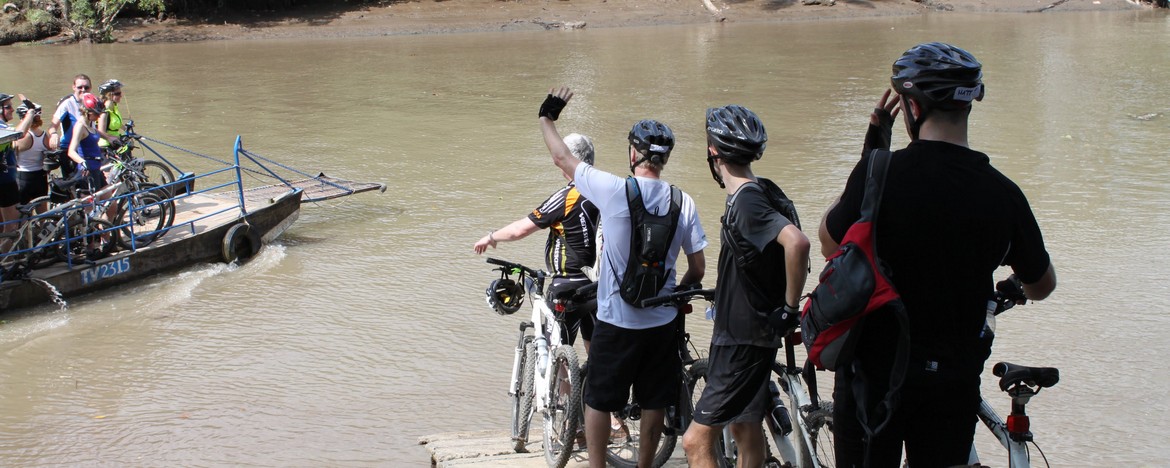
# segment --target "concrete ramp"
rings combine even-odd
[[[538,434],[535,430],[532,434],[538,438],[527,445],[528,453],[514,453],[510,436],[503,431],[473,431],[445,433],[420,437],[418,442],[430,453],[432,466],[440,468],[547,468]],[[587,454],[583,451],[578,451],[568,460],[567,468],[588,468]],[[664,468],[679,468],[687,466],[682,449],[678,448]]]

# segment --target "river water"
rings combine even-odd
[[[202,265],[110,291],[72,299],[67,311],[36,307],[0,323],[0,466],[424,466],[428,460],[416,437],[436,432],[507,428],[506,384],[519,316],[499,317],[484,306],[483,290],[494,274],[470,248],[483,233],[525,215],[563,182],[541,143],[535,113],[550,85],[568,84],[578,91],[558,127],[594,136],[600,168],[622,174],[628,125],[643,117],[672,124],[679,142],[664,177],[694,195],[713,246],[708,252],[708,283],[714,283],[718,222],[723,200],[703,161],[703,109],[738,102],[761,114],[772,140],[756,172],[777,180],[796,201],[815,246],[815,222],[841,189],[859,151],[868,113],[887,84],[890,62],[918,41],[943,40],[966,47],[984,62],[988,94],[973,115],[971,142],[1024,189],[1043,228],[1061,282],[1052,298],[1002,315],[993,360],[1060,367],[1064,378],[1029,405],[1039,442],[1054,466],[1150,466],[1167,464],[1170,298],[1165,278],[1170,271],[1170,162],[1166,149],[1170,110],[1164,89],[1170,78],[1170,21],[1164,11],[1012,15],[947,15],[860,20],[440,36],[3,48],[6,71],[0,90],[49,104],[62,95],[76,72],[124,81],[128,111],[144,135],[226,159],[238,133],[249,150],[310,172],[388,183],[389,190],[305,206],[300,219],[281,240],[245,266]],[[490,254],[539,266],[542,233]],[[1008,400],[987,378],[983,387],[998,411],[1007,412]],[[690,329],[704,347],[711,324],[692,319]],[[1006,464],[983,437],[981,444],[991,465]]]

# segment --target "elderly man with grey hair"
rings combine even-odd
[[[491,231],[474,244],[474,251],[480,255],[490,247],[495,248],[498,242],[508,242],[522,239],[540,229],[550,228],[545,250],[546,270],[553,276],[546,298],[554,298],[559,291],[574,290],[591,282],[581,268],[594,266],[597,252],[597,231],[600,218],[597,207],[578,192],[570,174],[562,174],[570,182],[552,195],[528,215],[500,229]],[[592,302],[569,311],[562,329],[562,341],[573,345],[579,329],[587,350],[591,339],[596,304]],[[592,165],[594,158],[594,145],[589,137],[574,133],[562,139],[577,159]]]

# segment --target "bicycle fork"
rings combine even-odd
[[[517,396],[521,390],[522,384],[521,380],[523,369],[523,361],[526,350],[527,336],[526,329],[532,327],[532,322],[521,322],[519,330],[519,336],[517,344],[514,351],[514,359],[509,390],[509,396]]]

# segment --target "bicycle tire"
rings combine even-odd
[[[606,458],[610,465],[620,468],[637,468],[641,449],[640,430],[641,410],[634,401],[632,395],[625,410],[613,415],[619,419],[620,428],[624,428],[624,440],[615,443],[612,434],[606,451]],[[652,462],[652,468],[658,468],[664,465],[672,455],[678,439],[685,430],[685,427],[671,428],[672,412],[679,412],[679,407],[688,408],[693,408],[688,378],[682,381],[679,398],[680,402],[674,407],[667,409],[666,416],[667,420]]]
[[[513,397],[512,432],[515,453],[522,453],[527,452],[527,445],[529,438],[530,427],[533,414],[533,403],[535,371],[535,347],[530,336],[525,338],[525,350],[521,358],[521,370],[519,388],[517,392]]]
[[[52,264],[60,260],[58,253],[62,247],[60,243],[53,243],[61,239],[60,233],[56,232],[62,216],[58,215],[47,215],[30,218],[26,227],[28,236],[22,242],[22,249],[32,249],[25,256],[26,265],[31,269],[41,268]]]
[[[582,405],[581,400],[583,389],[580,368],[575,350],[571,346],[563,345],[556,348],[553,353],[547,371],[552,373],[552,377],[549,381],[549,388],[543,390],[551,397],[544,414],[544,436],[543,443],[546,462],[550,468],[563,468],[572,454],[578,427],[582,418]],[[569,386],[568,395],[560,392],[561,384],[566,381]]]
[[[706,386],[709,363],[705,357],[697,360],[693,363],[688,371],[688,394],[691,400],[692,410],[697,404]],[[726,446],[724,436],[724,431],[719,431],[715,442],[714,447],[716,465],[720,468],[734,468],[736,465],[736,459],[733,453],[730,457],[726,452]]]
[[[166,229],[173,224],[176,209],[173,200],[162,198],[159,194],[152,191],[144,191],[132,194],[120,200],[115,220],[119,228],[117,239],[119,246],[124,249],[140,248],[148,245],[166,233]]]
[[[116,250],[118,233],[109,222],[101,219],[90,218],[86,222],[73,224],[68,227],[69,234],[63,247],[59,252],[61,257],[73,263],[99,260],[108,256]]]
[[[802,467],[835,467],[835,456],[832,435],[832,401],[820,401],[818,409],[812,410],[807,406],[799,407],[795,397],[789,392],[789,408],[793,418],[793,431],[790,436]],[[811,446],[806,444],[804,429],[805,425],[809,427],[809,438]]]
[[[142,171],[145,183],[159,186],[159,190],[166,194],[161,198],[171,198],[173,194],[180,193],[177,185],[167,185],[172,183],[176,180],[174,175],[170,168],[164,163],[157,161],[144,159]]]

